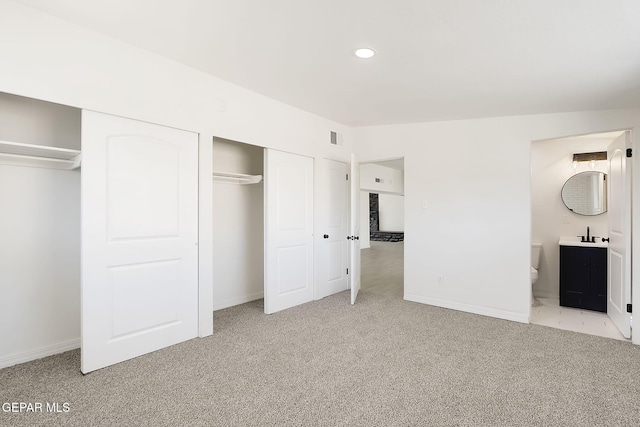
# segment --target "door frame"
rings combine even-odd
[[[213,318],[213,289],[214,285],[213,268],[213,223],[211,219],[213,214],[213,182],[211,178],[213,173],[213,146],[214,136],[207,134],[199,134],[199,175],[198,236],[199,240],[198,253],[198,337],[202,338],[213,334]]]

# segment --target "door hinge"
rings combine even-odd
[[[349,176],[347,173],[346,175],[346,179],[348,182],[349,178]]]
[[[626,151],[626,156],[627,158],[631,158],[632,156],[632,148],[627,148]]]
[[[346,272],[347,276],[349,274],[349,270],[347,267]]]
[[[632,313],[632,304],[627,304],[627,311],[628,313]]]

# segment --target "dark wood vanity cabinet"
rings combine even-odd
[[[564,306],[597,311],[606,313],[607,309],[607,249],[599,247],[560,246],[560,305]]]

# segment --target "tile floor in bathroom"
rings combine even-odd
[[[613,323],[606,313],[563,307],[559,305],[559,299],[547,298],[535,298],[542,304],[532,307],[530,323],[534,324],[546,326],[583,333],[627,341]]]

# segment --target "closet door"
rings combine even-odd
[[[265,153],[265,266],[265,313],[269,314],[313,300],[313,158],[267,149]]]
[[[81,370],[85,373],[196,337],[198,332],[198,278],[197,274],[198,234],[198,135],[190,132],[83,110],[82,123],[82,333]]]

